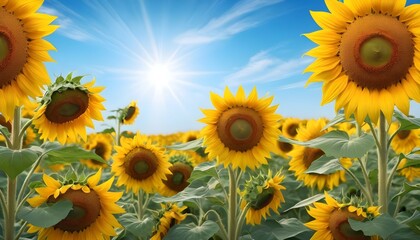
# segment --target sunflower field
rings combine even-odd
[[[303,35],[318,45],[305,54],[315,59],[304,71],[311,73],[307,83],[322,82],[322,104],[335,101],[336,118],[302,119],[283,116],[277,113],[278,104],[273,96],[260,96],[256,86],[247,94],[242,86],[235,89],[225,88],[223,93],[209,92],[210,109],[201,109],[203,129],[163,135],[148,135],[124,130],[124,126],[132,124],[142,115],[136,101],[112,111],[113,115],[103,119],[105,97],[100,96],[104,88],[85,76],[61,75],[51,81],[43,62],[53,61],[48,52],[56,48],[44,38],[59,28],[52,23],[57,17],[38,12],[43,0],[0,0],[0,239],[99,240],[105,239],[150,240],[280,240],[284,239],[343,240],[385,239],[398,240],[420,239],[420,118],[410,115],[410,102],[420,103],[420,4],[406,5],[406,1],[355,0],[351,1],[324,0],[329,12],[311,11],[312,18],[321,29]],[[109,121],[114,127],[93,133],[94,121]]]

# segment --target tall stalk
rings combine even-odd
[[[238,214],[239,216],[238,207],[237,192],[238,182],[240,174],[237,174],[237,171],[233,170],[231,166],[228,167],[229,179],[229,193],[228,198],[229,196],[228,205],[228,240],[237,240],[239,234],[237,230],[239,226],[238,225]]]
[[[384,114],[381,112],[379,121],[378,132],[378,138],[379,144],[377,145],[378,159],[378,205],[381,207],[380,210],[381,213],[388,213],[388,200],[387,181],[387,177],[388,171],[387,167],[388,161],[388,150],[387,139],[388,141],[386,121]]]

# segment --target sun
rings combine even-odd
[[[156,64],[151,65],[148,73],[148,77],[147,77],[150,84],[154,86],[155,88],[160,89],[165,88],[169,88],[171,83],[174,79],[174,73],[168,64],[158,63],[154,63]]]

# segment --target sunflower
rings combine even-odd
[[[281,129],[282,135],[283,135],[287,138],[291,139],[295,139],[296,136],[299,128],[303,123],[300,119],[296,118],[286,118],[283,123],[282,126],[282,131]]]
[[[196,140],[199,138],[200,134],[200,132],[198,131],[187,131],[182,134],[182,143],[185,143]]]
[[[347,204],[340,204],[326,192],[325,194],[326,203],[315,202],[313,207],[309,207],[308,214],[314,218],[314,220],[305,224],[309,228],[316,231],[310,240],[359,240],[378,239],[377,236],[364,236],[362,231],[355,231],[349,226],[348,219],[350,218],[354,220],[361,221],[367,219],[371,219],[379,215],[379,208],[374,206],[368,207],[360,207]]]
[[[88,141],[84,144],[84,148],[87,150],[92,150],[99,156],[106,161],[110,159],[111,157],[113,146],[113,140],[114,140],[111,134],[104,134],[98,133],[100,134],[92,134],[88,135],[87,140]],[[89,160],[81,160],[82,164],[83,163],[87,166],[93,169],[105,168],[109,166],[108,165],[104,163],[102,163],[92,159],[87,159]]]
[[[87,138],[86,131],[86,126],[94,128],[92,119],[97,120],[104,120],[100,111],[105,109],[102,103],[105,99],[98,94],[105,88],[103,87],[93,87],[95,80],[82,85],[80,82],[81,76],[72,78],[71,73],[65,79],[60,75],[56,81],[48,90],[41,101],[41,106],[36,112],[34,118],[33,123],[38,130],[41,139],[53,141],[56,139],[61,143],[72,142],[77,142],[79,137],[85,142]]]
[[[245,94],[244,89],[240,86],[235,97],[231,92],[227,86],[224,92],[224,98],[214,93],[210,93],[211,100],[216,109],[203,109],[202,111],[206,116],[199,120],[207,125],[202,130],[203,142],[206,147],[205,151],[210,159],[216,158],[219,164],[223,164],[226,168],[230,163],[234,169],[239,167],[243,170],[249,167],[252,171],[256,167],[262,164],[266,164],[267,160],[270,156],[270,151],[276,147],[275,145],[280,134],[279,125],[280,115],[274,113],[279,105],[270,106],[274,97],[266,97],[258,99],[256,88],[253,88],[247,99]]]
[[[44,228],[31,225],[28,230],[29,233],[38,233],[38,239],[42,240],[46,239],[50,240],[71,239],[108,239],[112,236],[117,236],[115,228],[122,228],[113,214],[120,214],[126,211],[115,203],[121,198],[122,192],[108,192],[113,183],[114,177],[99,185],[98,184],[101,177],[101,170],[100,170],[85,181],[77,182],[69,182],[63,184],[51,177],[44,174],[43,179],[46,185],[45,187],[40,187],[35,189],[39,195],[27,200],[32,207],[37,207],[45,203],[53,203],[65,199],[70,200],[73,204],[73,208],[65,218],[55,225],[47,228]]]
[[[414,148],[420,146],[420,129],[404,130],[399,130],[399,125],[395,122],[391,124],[389,132],[391,135],[395,134],[391,142],[391,146],[394,151],[398,154],[400,153],[407,154],[411,152]]]
[[[304,182],[303,183],[307,186],[314,188],[316,185],[319,190],[326,188],[331,189],[337,186],[342,182],[346,180],[344,170],[340,170],[330,174],[326,174],[304,173],[308,170],[312,163],[324,155],[324,152],[320,149],[296,145],[290,153],[289,170],[293,171],[297,179]],[[300,141],[308,141],[323,135],[328,131],[326,130],[322,130],[326,124],[326,119],[319,119],[317,120],[309,120],[306,125],[306,127],[300,128],[298,133],[296,139]],[[341,158],[340,161],[343,167],[348,168],[353,164],[350,158]]]
[[[117,182],[117,186],[125,185],[127,191],[131,191],[137,194],[141,188],[143,190],[147,193],[156,192],[162,183],[162,180],[166,180],[166,175],[172,172],[168,169],[171,165],[167,160],[162,150],[156,146],[152,145],[151,140],[145,136],[140,135],[138,132],[137,135],[132,139],[122,139],[121,146],[114,146],[117,152],[113,159],[112,170],[118,178]]]
[[[400,175],[404,176],[409,182],[415,181],[413,179],[420,178],[420,167],[411,166],[407,167],[405,167],[407,160],[406,158],[403,158],[398,165],[397,168],[399,171]]]
[[[180,154],[176,152],[170,154],[170,161],[173,165],[169,167],[171,173],[166,175],[166,180],[164,180],[159,191],[162,195],[167,196],[172,196],[185,189],[189,184],[188,180],[190,177],[193,170],[192,164],[189,160],[189,156],[185,154]]]
[[[314,72],[307,82],[324,82],[321,105],[336,100],[335,107],[336,111],[343,108],[347,119],[353,112],[358,123],[362,123],[367,116],[376,123],[381,111],[390,123],[395,106],[408,116],[410,99],[420,102],[420,32],[418,26],[420,22],[420,4],[415,4],[405,7],[406,1],[357,0],[340,2],[336,0],[324,0],[331,13],[310,11],[315,22],[323,29],[304,35],[319,45],[305,54],[317,59],[306,68],[304,72]]]
[[[42,6],[43,0],[26,1],[12,0],[0,1],[0,97],[0,110],[8,121],[13,115],[13,110],[15,106],[24,105],[29,99],[28,97],[34,98],[42,95],[42,86],[50,83],[49,76],[43,62],[47,61],[51,62],[54,61],[50,56],[48,50],[55,50],[55,47],[50,43],[42,38],[47,36],[54,32],[59,26],[50,25],[57,17],[45,14],[35,12]]]
[[[121,116],[121,121],[123,124],[128,125],[133,124],[140,111],[138,107],[137,108],[137,103],[134,101],[132,101],[127,107],[123,109]]]
[[[241,194],[243,198],[241,202],[241,208],[244,209],[248,203],[250,206],[246,214],[246,223],[251,225],[260,224],[262,216],[265,220],[270,214],[270,209],[279,215],[278,209],[285,200],[281,191],[287,189],[280,184],[284,180],[284,176],[280,176],[280,171],[274,176],[272,176],[272,172],[269,170],[268,174],[264,174],[260,173],[257,177],[253,177],[245,183],[245,189]]]
[[[185,219],[187,214],[181,213],[188,207],[184,206],[180,207],[176,204],[168,204],[162,204],[162,209],[161,213],[159,217],[159,221],[153,233],[153,236],[149,239],[152,240],[160,240],[164,238],[169,230],[172,226],[179,223]]]

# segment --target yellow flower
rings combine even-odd
[[[391,146],[394,151],[398,154],[400,153],[407,154],[411,152],[414,148],[420,146],[420,129],[405,130],[401,130],[399,131],[398,132],[399,127],[398,123],[393,123],[391,124],[389,132],[392,136],[396,131],[398,131],[392,140],[391,142]]]
[[[339,170],[333,173],[328,174],[324,174],[304,173],[308,170],[312,163],[324,155],[324,152],[320,149],[296,145],[292,151],[288,154],[292,157],[289,162],[289,170],[293,171],[297,179],[301,181],[307,186],[314,188],[316,185],[319,191],[325,188],[331,189],[337,186],[345,180],[345,170]],[[318,137],[326,133],[327,130],[321,131],[326,124],[326,119],[321,119],[317,120],[309,120],[306,125],[307,126],[300,129],[296,139],[300,141],[307,141]],[[339,160],[343,166],[347,168],[352,165],[351,159],[343,158]]]
[[[340,204],[326,192],[325,194],[326,203],[315,202],[313,207],[309,207],[308,214],[315,219],[305,224],[309,228],[317,232],[310,238],[313,240],[348,240],[352,239],[357,240],[379,239],[375,236],[370,237],[363,235],[363,232],[352,230],[348,222],[349,217],[354,220],[362,221],[367,218],[372,218],[379,215],[379,208],[374,206],[366,208],[358,207],[344,204]]]
[[[160,240],[164,238],[169,230],[174,224],[178,224],[186,218],[186,214],[182,213],[187,207],[186,206],[180,207],[176,204],[165,204],[167,205],[162,205],[163,211],[163,213],[159,220],[159,222],[157,226],[154,231],[153,236],[149,239],[152,240]]]
[[[152,144],[150,139],[137,133],[137,135],[132,139],[122,139],[121,146],[114,146],[117,152],[113,159],[112,170],[118,178],[117,182],[117,186],[125,185],[127,191],[131,191],[137,194],[141,188],[143,190],[147,193],[152,193],[159,189],[160,185],[162,184],[162,180],[166,180],[166,175],[171,173],[169,169],[170,165],[161,149],[153,145]]]
[[[406,160],[405,158],[401,160],[397,167],[397,168],[399,171],[400,175],[404,176],[409,182],[411,182],[415,180],[413,179],[420,178],[420,168],[418,167],[413,166],[405,167],[405,166],[407,162],[407,158]]]
[[[280,134],[279,125],[280,115],[275,114],[278,105],[270,106],[274,97],[266,97],[258,99],[256,88],[253,89],[247,99],[243,88],[240,86],[235,97],[226,86],[224,93],[224,98],[211,92],[210,96],[211,100],[216,109],[203,109],[202,111],[206,116],[199,120],[207,125],[202,130],[203,142],[206,147],[205,151],[208,155],[209,159],[217,159],[218,163],[222,164],[226,167],[230,164],[234,169],[239,168],[243,170],[247,168],[253,169],[262,164],[266,164],[272,150],[276,148],[277,140]]]
[[[123,108],[122,116],[121,116],[123,125],[124,124],[127,125],[133,124],[140,112],[136,102],[134,101],[132,101],[124,110]]]
[[[343,108],[347,118],[353,113],[359,125],[368,117],[376,124],[381,111],[390,123],[395,106],[408,116],[410,99],[420,102],[420,32],[418,26],[420,22],[420,4],[415,4],[405,7],[406,1],[356,0],[342,2],[335,0],[324,0],[330,12],[322,12],[310,11],[315,22],[323,29],[304,35],[319,45],[305,54],[317,59],[306,68],[305,72],[313,72],[307,83],[323,81],[323,95],[321,105],[336,100],[335,107],[336,111]]]
[[[101,170],[100,170],[92,176],[88,178],[86,183],[75,183],[63,184],[51,177],[44,174],[43,179],[47,186],[34,189],[39,195],[27,200],[32,207],[37,207],[46,202],[53,203],[65,199],[70,200],[73,204],[73,209],[68,213],[67,217],[52,227],[45,228],[29,225],[28,233],[38,233],[38,239],[42,240],[81,239],[108,239],[112,236],[117,236],[115,229],[123,227],[118,222],[114,215],[124,213],[124,209],[115,203],[122,197],[122,192],[108,192],[113,183],[114,177],[99,185],[98,184],[101,177]]]
[[[13,115],[14,107],[26,104],[29,100],[29,97],[34,98],[42,95],[42,86],[50,83],[49,76],[43,62],[47,61],[50,62],[54,61],[47,52],[56,48],[50,43],[42,38],[48,36],[56,30],[59,26],[50,25],[57,17],[35,12],[42,6],[43,0],[26,1],[18,0],[9,0],[7,1],[0,1],[0,97],[0,111],[8,121]]]
[[[176,162],[171,165],[173,166],[169,167],[170,172],[172,173],[166,175],[166,180],[163,180],[163,185],[162,183],[161,188],[159,191],[163,196],[172,196],[185,189],[189,184],[188,180],[190,177],[193,170],[192,166],[186,163],[182,162]]]
[[[51,86],[42,100],[42,106],[37,111],[34,116],[33,123],[38,130],[41,139],[53,141],[56,139],[61,143],[71,142],[76,143],[79,137],[85,142],[87,138],[86,131],[86,126],[94,129],[93,120],[104,120],[100,111],[105,109],[102,103],[105,99],[98,94],[105,88],[103,87],[93,87],[95,80],[85,84],[80,84],[80,77],[71,78],[71,73],[66,77],[66,81],[62,76],[58,77],[56,83]]]
[[[102,134],[98,133],[100,134],[92,134],[88,135],[88,139],[86,143],[84,144],[84,148],[87,150],[92,150],[99,156],[106,161],[110,160],[112,154],[113,146],[113,142],[114,140],[111,134]],[[89,159],[80,161],[83,163],[87,166],[93,169],[105,168],[109,166],[108,165],[104,163],[102,163],[92,159]]]

